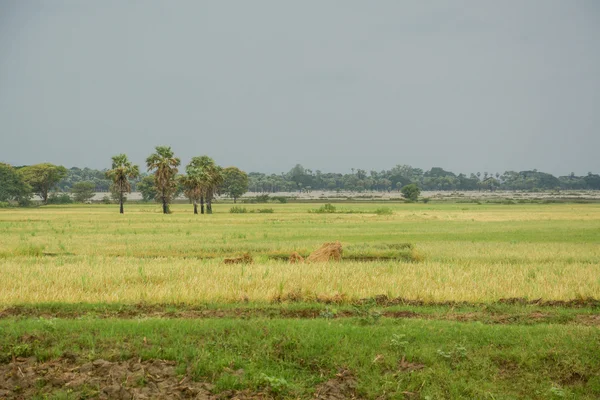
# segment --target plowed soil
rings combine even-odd
[[[0,364],[0,399],[27,399],[38,396],[42,397],[60,393],[69,393],[70,398],[127,399],[186,399],[213,400],[236,399],[240,400],[263,399],[272,399],[273,395],[268,392],[252,392],[248,390],[213,393],[214,386],[208,383],[192,381],[189,375],[177,375],[175,368],[175,362],[162,360],[150,360],[146,361],[134,360],[115,362],[99,359],[92,362],[79,363],[73,358],[64,357],[57,360],[39,363],[33,358],[17,358],[6,364]],[[359,399],[356,389],[356,379],[348,369],[341,369],[334,377],[315,388],[314,398],[322,400],[334,400]]]
[[[37,363],[34,358],[17,358],[8,364],[0,365],[0,399],[25,399],[61,392],[69,392],[75,398],[124,399],[205,399],[215,400],[232,398],[241,399],[269,399],[269,395],[265,393],[251,393],[246,391],[212,394],[212,384],[192,381],[188,376],[180,376],[176,374],[174,361],[152,360],[147,361],[133,360],[118,362],[112,362],[100,359],[80,364],[71,359],[65,358],[49,362]]]

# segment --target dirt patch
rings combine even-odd
[[[100,359],[82,364],[76,364],[73,358],[64,358],[38,364],[34,358],[17,358],[8,364],[0,365],[0,398],[13,399],[23,399],[69,391],[74,398],[83,398],[92,397],[102,399],[186,399],[190,398],[212,400],[229,398],[248,399],[264,399],[269,398],[262,393],[252,393],[248,391],[212,394],[213,384],[192,381],[188,375],[180,376],[175,372],[175,362],[162,360],[151,360],[147,361],[133,360],[118,362],[112,362]]]
[[[297,252],[293,252],[290,256],[289,259],[289,263],[302,263],[306,260]]]
[[[592,326],[600,326],[600,314],[586,314],[582,315],[578,315],[576,318],[576,321],[578,324]]]
[[[307,259],[308,262],[327,262],[331,260],[340,261],[342,257],[342,247],[341,242],[337,241],[335,242],[325,243],[318,249],[309,255]]]
[[[401,360],[399,362],[398,367],[399,371],[406,372],[410,372],[420,370],[424,368],[425,368],[425,364],[413,362],[409,362],[405,360],[405,356],[403,356]]]
[[[582,308],[587,307],[596,308],[600,308],[600,299],[590,297],[586,298],[580,298],[568,300],[551,300],[535,299],[531,300],[524,298],[502,298],[494,302],[487,303],[460,301],[435,301],[427,302],[417,299],[410,299],[401,297],[393,298],[383,294],[367,298],[363,298],[355,301],[355,304],[361,304],[374,303],[380,306],[405,305],[412,306],[449,306],[453,307],[468,306],[474,306],[479,305],[483,306],[491,304],[526,305],[532,305],[544,307]]]
[[[240,264],[238,263],[248,264],[253,263],[253,259],[251,255],[248,253],[246,253],[239,257],[230,258],[226,258],[222,261],[226,264]]]
[[[587,383],[590,377],[588,375],[577,372],[569,371],[563,376],[559,379],[559,382],[563,385],[570,385],[583,384]]]
[[[39,309],[34,307],[20,306],[10,307],[0,311],[0,319],[20,317],[33,318],[42,317],[46,319],[56,318],[67,319],[74,319],[83,317],[131,319],[136,318],[201,319],[234,318],[240,319],[261,318],[288,318],[303,319],[326,318],[349,318],[361,316],[356,308],[341,309],[331,314],[321,307],[312,307],[293,309],[277,306],[260,308],[248,307],[217,309],[208,309],[201,306],[157,304],[139,304],[111,309],[102,307],[89,309],[65,309],[57,308]],[[471,312],[455,312],[449,309],[445,312],[431,312],[415,310],[387,310],[384,299],[377,299],[352,303],[356,306],[376,306],[376,311],[383,317],[395,319],[401,318],[455,321],[467,323],[477,321],[487,324],[537,324],[541,323],[572,324],[594,326],[600,326],[600,314],[586,313],[567,315],[561,315],[550,312],[535,311],[527,313],[520,311],[516,313],[506,313],[479,311]],[[271,300],[274,304],[287,303],[298,303],[306,300],[300,290],[277,295]],[[329,305],[347,305],[350,301],[342,295],[319,296],[310,300]],[[22,338],[21,343],[28,343],[40,339],[32,334]]]
[[[412,311],[387,311],[382,314],[384,317],[393,318],[421,318],[425,316]]]
[[[347,369],[341,369],[335,376],[335,377],[317,387],[313,398],[323,400],[337,400],[356,399],[360,399],[357,393],[356,388],[357,384],[355,376]]]
[[[561,307],[578,308],[585,307],[600,308],[600,299],[588,297],[589,298],[578,298],[570,300],[549,300],[537,299],[529,300],[525,298],[501,298],[496,302],[502,304],[521,305],[535,305],[544,306]]]

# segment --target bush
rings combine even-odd
[[[18,205],[22,207],[28,207],[32,205],[33,204],[31,199],[28,197],[21,197],[18,201]]]
[[[247,209],[245,207],[233,206],[235,207],[231,207],[229,212],[232,213],[247,213]]]
[[[392,209],[388,207],[379,207],[381,208],[377,208],[375,212],[378,215],[392,215],[393,213]]]
[[[269,194],[265,194],[257,196],[256,197],[255,199],[256,203],[268,203],[269,199]]]
[[[256,212],[259,213],[272,213],[275,211],[271,208],[266,208],[264,209],[257,209]]]
[[[105,204],[112,204],[111,198],[107,195],[106,196],[105,194],[101,200],[102,203]]]
[[[65,193],[52,193],[48,198],[47,204],[71,204],[74,202],[73,201],[69,194]]]
[[[10,207],[10,204],[7,202],[0,202],[0,208],[6,208]]]
[[[420,193],[420,190],[417,184],[412,183],[404,186],[401,188],[401,192],[406,199],[413,202],[416,202]]]
[[[329,203],[326,204],[322,206],[318,209],[309,210],[309,212],[316,213],[335,213],[336,211],[336,207]]]
[[[87,181],[81,181],[83,182],[78,182],[73,185],[71,189],[71,193],[73,194],[73,198],[75,202],[84,203],[90,201],[94,197],[95,185],[93,182]]]
[[[274,202],[277,201],[283,204],[288,202],[288,199],[286,197],[282,196],[275,196],[270,199]]]
[[[426,197],[424,197],[423,199],[422,197],[422,202],[426,204],[430,201],[430,198]]]
[[[242,203],[252,203],[250,204],[259,203],[268,203],[270,199],[269,194],[262,194],[264,195],[259,195],[255,197],[242,199]]]

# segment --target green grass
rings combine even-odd
[[[170,320],[150,319],[134,321],[114,320],[6,320],[0,321],[0,357],[7,361],[16,353],[21,356],[33,356],[41,360],[56,358],[67,352],[85,360],[95,359],[124,360],[132,358],[173,360],[179,362],[182,372],[189,366],[191,375],[196,380],[214,382],[218,390],[249,388],[253,390],[265,389],[265,376],[287,381],[280,393],[282,397],[309,398],[317,385],[333,377],[340,368],[348,369],[357,377],[359,394],[367,398],[375,398],[383,392],[389,398],[403,398],[403,392],[417,393],[423,398],[523,398],[546,399],[560,394],[567,398],[591,399],[600,396],[600,337],[597,329],[577,326],[538,325],[532,326],[492,326],[476,323],[467,324],[447,321],[383,320],[373,323],[358,319],[342,320],[229,320]],[[398,367],[403,357],[408,362],[422,365],[422,369],[410,372]],[[231,376],[231,369],[244,369],[242,377]]]

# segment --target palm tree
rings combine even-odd
[[[186,166],[186,171],[187,175],[181,177],[180,180],[182,186],[183,186],[185,195],[192,201],[194,209],[194,214],[198,214],[197,204],[199,200],[202,200],[202,194],[203,186],[202,175],[201,170],[191,163]]]
[[[164,215],[170,213],[169,205],[173,197],[177,190],[177,183],[175,178],[178,171],[177,167],[180,165],[180,159],[176,157],[170,147],[166,146],[157,146],[154,153],[149,156],[146,160],[147,167],[149,171],[154,171],[154,179],[157,192],[157,200],[162,203],[163,211]]]
[[[205,190],[204,192],[205,194],[207,206],[207,213],[212,215],[212,201],[215,195],[218,194],[224,180],[222,173],[222,168],[216,164],[212,164],[208,169],[206,173]]]
[[[206,200],[206,211],[208,214],[212,214],[212,200],[222,184],[223,183],[222,168],[215,163],[213,159],[207,156],[202,156],[200,157],[193,157],[186,169],[188,172],[188,177],[192,172],[192,174],[198,182],[201,208],[201,213],[204,214],[204,204]]]
[[[106,177],[113,180],[113,188],[119,195],[120,209],[120,213],[124,214],[124,207],[125,193],[131,193],[131,185],[128,179],[134,179],[139,177],[139,167],[130,162],[125,154],[120,154],[112,157],[112,169],[106,172]]]

